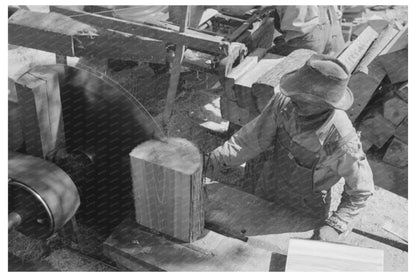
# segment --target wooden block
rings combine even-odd
[[[271,252],[266,250],[255,248],[242,241],[221,235],[212,231],[205,230],[203,237],[192,243],[180,243],[174,242],[159,235],[153,234],[142,229],[140,225],[129,219],[126,219],[115,229],[113,233],[104,243],[104,252],[106,256],[115,261],[132,270],[142,270],[144,266],[149,271],[230,271],[268,271],[270,266],[271,256]]]
[[[352,106],[347,112],[352,122],[354,122],[364,109],[372,97],[374,93],[379,86],[386,74],[381,64],[375,59],[368,67],[368,74],[361,72],[357,72],[353,73],[348,84],[348,86],[352,92],[354,96],[354,101]]]
[[[383,116],[391,122],[396,126],[398,126],[408,114],[408,107],[407,103],[397,97],[393,97],[383,103]]]
[[[335,271],[339,272],[346,271],[384,271],[384,253],[382,250],[351,246],[312,240],[307,240],[291,239],[289,243],[289,247],[286,267],[286,271],[291,272],[305,272],[328,271]]]
[[[405,84],[400,87],[395,91],[398,96],[407,103],[408,103],[408,83]]]
[[[236,94],[237,102],[240,107],[251,108],[257,111],[261,111],[263,107],[263,102],[270,100],[270,98],[268,99],[259,98],[257,99],[253,98],[252,91],[252,86],[258,79],[272,68],[282,61],[285,57],[269,53],[262,59],[250,70],[238,78],[235,82],[234,89]],[[254,103],[254,107],[252,106],[253,102],[251,101],[257,101]],[[249,98],[249,101],[245,100]]]
[[[399,125],[396,129],[394,136],[395,134],[395,138],[396,137],[402,141],[407,144],[408,142],[408,117],[406,116],[405,118]]]
[[[384,55],[389,53],[401,50],[408,47],[408,25],[401,30],[400,31],[390,42],[383,50],[380,54],[380,55]]]
[[[252,91],[254,99],[270,99],[273,95],[279,91],[279,86],[281,77],[285,74],[298,69],[303,66],[306,62],[315,52],[311,50],[305,49],[300,49],[294,51],[289,55],[275,65],[258,79],[252,86]],[[259,109],[261,110],[263,106],[265,101],[260,101],[260,105]]]
[[[143,143],[136,147],[130,154],[131,167],[136,213],[136,221],[142,225],[187,242],[196,240],[201,234],[204,225],[201,172],[202,168],[201,156],[197,148],[187,140],[179,138],[168,138],[166,142],[151,140]]]
[[[224,88],[226,97],[233,101],[236,101],[236,97],[233,88],[234,85],[236,80],[243,75],[257,64],[260,59],[265,55],[267,50],[262,48],[258,48],[250,54],[237,66],[231,70],[229,74],[227,74],[224,80]]]
[[[393,52],[383,55],[379,56],[378,58],[381,63],[386,71],[389,78],[392,84],[393,84],[409,80],[408,79],[408,50],[406,47],[405,49]]]
[[[394,37],[399,31],[395,29],[392,25],[388,25],[380,34],[378,37],[368,50],[364,57],[363,58],[360,62],[356,69],[356,71],[360,71],[365,73],[368,74],[368,66],[386,46]]]
[[[38,125],[40,138],[42,146],[40,150],[42,151],[42,158],[52,157],[55,151],[60,148],[65,148],[65,138],[62,114],[62,110],[60,90],[58,74],[55,70],[42,67],[37,67],[30,71],[30,73],[25,74],[17,81],[21,84],[24,84],[30,91],[31,96],[24,96],[27,97],[33,97],[36,110],[36,114],[24,115],[28,121]]]
[[[361,59],[365,54],[372,43],[378,37],[378,33],[372,28],[369,25],[352,43],[351,45],[338,55],[338,60],[344,64],[351,73],[355,68]]]
[[[387,142],[390,137],[394,135],[395,131],[395,126],[381,115],[377,112],[374,112],[362,121],[358,129],[361,133],[362,138],[374,144],[379,148],[383,147],[383,145]]]
[[[391,141],[391,142],[384,156],[383,157],[383,161],[397,167],[402,167],[407,166],[408,162],[408,145],[395,138]]]

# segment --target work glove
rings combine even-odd
[[[329,242],[339,242],[341,239],[341,234],[339,231],[332,227],[328,225],[324,225],[319,228],[319,229],[315,231],[315,239],[324,241]]]

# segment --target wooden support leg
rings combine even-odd
[[[163,125],[167,124],[170,118],[172,110],[172,106],[173,106],[179,81],[181,69],[181,65],[185,49],[185,45],[177,45],[177,50],[176,48],[175,57],[172,66],[171,71],[168,91],[166,100],[165,109],[163,117]]]

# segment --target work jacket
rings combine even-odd
[[[339,12],[335,6],[299,5],[301,6],[276,6],[275,21],[275,28],[283,35],[275,40],[277,54],[287,55],[292,51],[298,49],[310,49],[322,54],[330,54],[337,55],[345,46],[345,42],[343,38]]]
[[[240,165],[262,154],[267,156],[258,168],[258,177],[255,181],[255,194],[270,200],[278,202],[288,200],[297,205],[312,209],[317,207],[312,202],[318,198],[324,200],[333,189],[337,187],[338,194],[343,192],[341,202],[332,209],[332,214],[326,204],[327,212],[326,222],[341,232],[347,231],[360,211],[365,205],[367,199],[374,191],[373,175],[361,146],[359,137],[346,113],[341,110],[331,110],[324,122],[306,131],[302,127],[291,99],[279,93],[273,97],[260,115],[244,126],[225,143],[212,152],[210,159],[214,169],[224,169]],[[297,202],[300,198],[304,203]]]

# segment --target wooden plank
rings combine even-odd
[[[361,59],[365,54],[372,43],[378,37],[378,33],[372,28],[369,25],[352,43],[351,45],[338,55],[338,60],[344,64],[351,73],[355,68]]]
[[[210,53],[221,54],[228,54],[228,47],[229,43],[223,41],[223,37],[204,34],[193,30],[189,30],[185,33],[178,33],[180,27],[172,25],[171,29],[167,29],[136,22],[133,22],[115,18],[103,16],[98,14],[92,14],[84,12],[68,10],[64,8],[55,6],[50,6],[51,11],[57,12],[65,15],[74,17],[78,21],[95,26],[131,34],[139,36],[143,36],[176,44],[186,45],[190,48]]]
[[[42,150],[42,144],[39,127],[37,119],[37,113],[34,94],[33,94],[31,89],[23,85],[16,83],[16,89],[18,101],[22,113],[20,114],[22,115],[21,119],[23,134],[25,145],[25,152],[30,155],[37,157],[44,158]]]
[[[401,140],[402,141],[407,144],[408,142],[408,117],[406,116],[405,118],[396,129],[394,136]]]
[[[321,224],[318,214],[316,218],[296,210],[290,209],[278,203],[273,203],[259,198],[253,195],[217,182],[207,182],[208,198],[206,209],[206,222],[229,229],[236,233],[243,233],[248,239],[247,243],[252,246],[268,250],[281,255],[287,255],[289,240],[293,238],[310,239],[313,235],[313,229]],[[401,228],[407,231],[407,223],[408,203],[407,199],[381,188],[377,187],[375,193],[368,201],[367,206],[361,213],[354,227],[376,235],[394,240],[395,236],[381,229],[387,218]],[[381,249],[385,252],[384,263],[386,271],[407,271],[407,253],[390,245],[353,233],[351,233],[340,242],[353,246]]]
[[[166,63],[166,52],[165,43],[157,40],[142,38],[123,33],[94,28],[86,24],[81,23],[69,17],[55,13],[40,13],[25,11],[18,13],[9,20],[9,43],[13,44],[56,53],[64,56],[88,56],[98,58],[116,58],[130,60],[144,60],[157,63]]]
[[[394,166],[399,167],[403,167],[407,166],[408,162],[408,145],[395,138],[391,141],[391,142],[384,156],[383,157],[383,161]]]
[[[389,99],[383,103],[383,114],[384,118],[385,118],[391,122],[396,126],[398,126],[408,114],[408,104],[397,97],[392,97],[394,98]]]
[[[362,121],[358,129],[361,131],[362,137],[373,144],[374,144],[379,148],[383,147],[383,146],[395,132],[395,126],[381,115],[381,114],[377,112],[373,112],[364,119]]]
[[[149,270],[176,271],[268,271],[270,266],[271,252],[262,249],[254,248],[239,240],[230,238],[211,231],[205,230],[204,235],[201,239],[192,243],[178,243],[158,235],[146,231],[139,225],[132,220],[127,219],[120,224],[109,238],[104,243],[104,251],[105,255],[132,270],[144,267]]]
[[[202,201],[202,195],[201,172],[202,168],[201,157],[197,148],[191,142],[178,138],[169,138],[165,142],[155,141],[148,141],[136,147],[130,154],[136,212],[136,220],[142,225],[187,242],[193,241],[201,235],[204,223]]]
[[[405,49],[393,52],[383,55],[379,56],[378,58],[381,63],[386,71],[389,78],[392,84],[403,82],[408,80],[408,50],[406,47]]]
[[[307,240],[291,239],[289,243],[289,247],[286,267],[286,271],[291,272],[305,272],[328,271],[384,271],[384,252],[380,250],[325,242],[319,241]]]
[[[381,64],[375,59],[368,67],[368,74],[357,72],[353,73],[349,81],[348,86],[352,92],[354,96],[354,101],[352,106],[347,112],[352,122],[354,122],[364,109],[376,90],[379,86],[386,74]]]
[[[380,55],[384,55],[389,53],[401,50],[407,47],[408,45],[408,26],[406,25],[390,42],[383,50],[380,54]]]
[[[266,53],[267,49],[262,48],[258,48],[247,56],[242,62],[231,70],[225,77],[223,83],[225,95],[228,99],[233,101],[237,101],[233,86],[234,86],[236,80],[252,69],[258,62]]]
[[[250,108],[259,113],[265,106],[270,99],[267,94],[263,94],[258,97],[254,97],[254,94],[252,92],[252,88],[253,84],[257,82],[259,78],[278,64],[283,61],[285,57],[269,53],[258,63],[249,71],[236,80],[236,83],[234,89],[236,92],[237,102],[240,107],[245,107]],[[246,99],[253,101],[253,103],[247,103]]]
[[[392,25],[388,25],[380,34],[378,37],[368,50],[364,57],[363,58],[360,62],[355,71],[359,71],[368,74],[368,66],[380,53],[392,39],[396,36],[399,31],[395,29]]]
[[[39,67],[32,70],[28,73],[19,78],[18,82],[30,89],[34,99],[36,111],[36,116],[31,118],[33,124],[38,124],[40,134],[41,144],[42,158],[51,158],[57,149],[65,148],[65,138],[62,114],[62,110],[58,73],[54,70],[49,70],[42,67]]]
[[[285,74],[298,69],[303,66],[306,62],[315,52],[311,50],[305,49],[300,49],[294,51],[274,66],[259,78],[252,86],[252,93],[254,98],[256,99],[255,101],[260,103],[259,110],[274,94],[279,92],[279,86],[281,77]],[[260,101],[256,100],[260,99]]]

